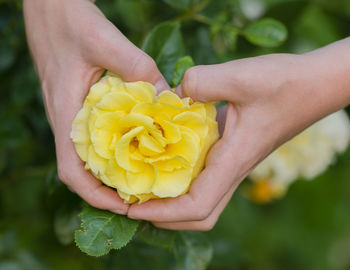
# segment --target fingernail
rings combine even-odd
[[[158,95],[160,92],[165,90],[169,90],[170,88],[166,81],[163,78],[161,79],[155,84],[155,87],[157,90]]]

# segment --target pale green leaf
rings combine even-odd
[[[183,79],[186,70],[193,66],[194,66],[194,62],[192,58],[190,56],[186,56],[179,59],[176,64],[172,81],[172,87],[175,87],[180,84]]]
[[[288,33],[286,27],[280,22],[274,19],[270,18],[265,18],[254,22],[244,29],[243,34],[246,39],[252,43],[259,46],[266,47],[275,47],[280,45],[286,40]]]
[[[126,217],[109,212],[110,211],[99,210],[87,205],[85,205],[81,214],[81,230],[77,230],[75,233],[75,241],[78,247],[84,252],[91,256],[101,256],[106,254],[113,249],[118,249],[126,245],[131,240],[135,233],[138,226],[138,221],[132,220]]]

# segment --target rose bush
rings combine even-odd
[[[117,76],[109,74],[92,86],[82,108],[77,115],[73,122],[71,136],[78,154],[82,160],[86,163],[85,168],[90,171],[105,184],[116,189],[126,203],[143,202],[153,198],[175,197],[187,192],[193,179],[197,176],[204,166],[206,155],[211,146],[219,137],[215,105],[210,103],[206,104],[194,102],[189,98],[180,99],[174,92],[165,91],[156,96],[156,90],[154,86],[146,82],[124,82]]]

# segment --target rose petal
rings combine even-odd
[[[179,96],[172,92],[168,90],[167,90],[160,93],[157,99],[157,102],[167,104],[172,105],[179,108],[182,108],[187,105],[186,102],[182,101],[179,97]]]
[[[139,145],[139,149],[142,154],[147,156],[151,156],[159,154],[165,151],[165,149],[161,146],[157,140],[156,140],[151,136],[144,132],[138,135]]]
[[[133,194],[139,194],[150,193],[152,189],[156,175],[154,167],[151,166],[147,164],[144,165],[142,173],[138,173],[126,172],[126,178],[128,186],[133,192]]]
[[[126,171],[118,165],[115,159],[110,159],[107,165],[105,170],[104,177],[102,177],[103,182],[107,185],[115,188],[119,191],[117,192],[122,192],[128,194],[133,194],[133,192],[129,187],[127,183],[126,176]]]
[[[90,145],[88,154],[88,158],[87,162],[89,165],[89,167],[91,170],[95,175],[95,176],[99,176],[100,174],[104,174],[106,168],[108,163],[108,160],[105,159],[98,155],[95,151],[93,146],[91,145]]]
[[[106,111],[120,111],[129,112],[136,103],[135,99],[132,96],[125,92],[115,92],[113,91],[103,96],[103,97],[100,102],[96,104],[96,108]]]
[[[74,143],[85,144],[89,144],[90,142],[88,125],[88,121],[91,109],[91,107],[89,106],[84,106],[78,113],[73,121],[72,126],[72,130],[70,134],[70,136],[72,139]]]
[[[201,140],[205,138],[207,136],[208,132],[208,127],[206,123],[203,119],[200,114],[194,112],[188,111],[181,113],[174,117],[173,122],[173,123],[184,126],[190,128],[197,133]]]
[[[161,119],[156,119],[157,122],[161,127],[163,131],[164,135],[168,142],[172,144],[177,142],[181,139],[181,135],[180,130],[177,126],[173,124],[169,121]]]
[[[144,162],[131,159],[130,157],[130,153],[129,146],[133,138],[134,138],[140,133],[144,130],[144,127],[136,127],[127,133],[123,135],[117,143],[116,146],[115,153],[115,157],[117,162],[119,166],[128,171],[135,172],[133,173],[141,172],[143,172],[142,171],[144,167]]]
[[[102,99],[102,97],[110,91],[110,89],[107,84],[102,82],[99,82],[97,83],[91,87],[88,95],[86,98],[84,105],[94,106],[96,104]]]
[[[156,92],[156,91],[155,87],[151,84],[147,82],[143,82],[139,81],[140,82],[131,82],[125,83],[126,91],[133,96],[136,100],[144,102],[153,102]]]
[[[180,195],[186,192],[189,188],[191,182],[192,176],[192,168],[187,168],[189,169],[184,169],[178,170],[171,172],[159,171],[158,176],[156,180],[152,189],[152,192],[156,195],[162,198],[167,197],[175,197]]]

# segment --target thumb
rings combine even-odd
[[[211,65],[205,65],[192,67],[186,71],[182,82],[175,91],[181,96],[187,96],[191,97],[194,101],[208,102],[224,100],[228,100],[231,101],[235,99],[235,88],[234,72],[228,63],[223,64]]]
[[[99,48],[96,47],[97,53],[93,56],[93,62],[97,65],[122,76],[123,79],[127,81],[146,81],[156,86],[158,92],[165,90],[170,88],[166,81],[158,69],[156,63],[152,58],[137,47],[124,36],[114,25],[110,25],[109,29],[104,29],[105,33],[100,33],[100,38],[101,40]]]

